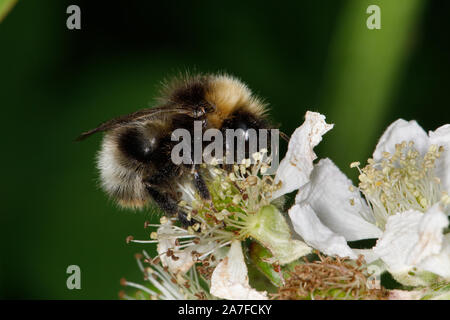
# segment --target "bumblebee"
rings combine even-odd
[[[269,129],[273,127],[267,117],[267,107],[258,97],[254,96],[246,85],[234,77],[224,74],[208,74],[180,77],[164,85],[158,105],[110,120],[89,131],[82,133],[77,140],[81,140],[98,132],[105,132],[101,147],[97,157],[97,166],[100,172],[101,187],[122,207],[141,208],[152,202],[170,216],[177,216],[179,221],[185,225],[192,224],[178,204],[182,196],[180,185],[190,184],[203,199],[211,199],[205,180],[205,172],[200,165],[175,164],[171,159],[171,151],[176,143],[170,138],[174,129],[183,128],[192,133],[195,121],[201,121],[203,130],[215,128],[223,132],[227,129],[242,129],[244,133],[250,129]]]

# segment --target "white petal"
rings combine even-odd
[[[171,229],[171,222],[169,222],[160,226],[157,231],[159,240],[158,242],[157,249],[158,255],[160,256],[161,262],[163,266],[167,266],[171,272],[176,273],[180,272],[185,274],[194,264],[192,252],[194,247],[188,247],[181,250],[178,250],[175,244],[175,237],[170,237]],[[195,246],[195,249],[199,254],[204,253],[212,249],[215,244],[211,243],[204,246]],[[167,257],[166,253],[168,249],[173,249],[178,260],[174,261],[171,257]]]
[[[441,276],[450,281],[450,234],[445,235],[440,253],[429,256],[420,263],[418,267],[424,270],[432,272]]]
[[[319,144],[322,139],[322,135],[333,128],[333,125],[325,123],[325,116],[318,113],[308,111],[305,116],[305,121],[300,127],[295,130],[289,142],[288,149],[285,158],[281,161],[275,177],[275,182],[281,181],[283,187],[273,194],[273,199],[297,189],[309,181],[309,176],[313,168],[313,162],[317,157],[313,150],[314,147]]]
[[[158,254],[161,254],[160,259],[161,257],[161,262],[163,266],[167,266],[171,272],[175,273],[179,272],[184,273],[186,272],[193,266],[194,262],[192,258],[192,250],[186,249],[184,251],[176,253],[175,256],[179,258],[178,260],[174,260],[164,254],[169,248],[175,248],[175,241],[166,239],[158,242],[157,248]]]
[[[382,233],[380,229],[375,225],[375,221],[369,209],[358,190],[354,188],[351,181],[339,169],[330,159],[322,159],[315,167],[310,177],[310,181],[304,188],[300,189],[296,197],[296,203],[308,203],[312,208],[322,223],[334,232],[345,237],[346,241],[353,241],[363,239],[376,238],[380,237]]]
[[[291,219],[294,230],[301,236],[306,243],[315,248],[328,255],[336,255],[342,257],[349,257],[353,259],[357,258],[356,254],[348,246],[344,237],[335,233],[325,226],[321,222],[314,212],[312,208],[307,204],[300,205],[296,204],[289,211],[289,215]]]
[[[374,253],[378,255],[387,265],[389,271],[393,273],[401,273],[408,272],[412,266],[407,263],[408,257],[410,253],[419,240],[419,234],[418,232],[419,224],[423,216],[423,213],[413,210],[409,210],[389,217],[385,226],[385,231],[381,238],[378,240],[376,245],[373,249]]]
[[[436,163],[436,175],[440,178],[442,185],[444,191],[450,192],[450,124],[448,124],[438,128],[434,132],[430,130],[429,135],[431,144],[435,144],[444,147],[444,151],[439,158]]]
[[[232,300],[267,300],[267,292],[259,292],[249,286],[248,273],[244,258],[240,241],[234,240],[231,245],[229,252],[225,258],[220,262],[214,270],[211,279],[211,288],[210,293],[215,296],[220,298]]]
[[[444,220],[444,214],[438,210],[438,204],[424,213],[412,210],[402,212],[388,218],[385,231],[382,237],[378,240],[377,244],[373,250],[386,264],[389,270],[397,280],[407,285],[425,285],[428,281],[424,272],[431,272],[450,279],[450,236],[446,237],[442,237],[443,226],[448,225],[447,217]],[[409,275],[409,271],[414,267],[416,270],[415,275]]]
[[[428,136],[424,130],[413,120],[408,122],[402,119],[399,119],[391,124],[386,130],[380,138],[375,150],[373,154],[373,158],[376,162],[382,159],[382,153],[384,152],[395,153],[395,145],[400,143],[404,141],[414,141],[414,145],[417,150],[422,154],[427,153],[429,146],[429,140]]]
[[[411,251],[408,257],[407,263],[411,265],[416,265],[429,256],[438,254],[442,251],[443,237],[443,230],[448,226],[449,222],[446,214],[442,210],[439,203],[437,203],[426,212],[422,217],[419,223],[418,230],[418,241]]]

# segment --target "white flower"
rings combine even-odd
[[[280,167],[284,172],[277,172],[284,184],[293,186],[298,179],[300,189],[296,197],[295,205],[288,211],[295,231],[309,244],[327,254],[354,258],[360,253],[364,253],[368,263],[379,258],[386,264],[387,268],[399,280],[406,284],[420,284],[415,274],[423,276],[423,272],[431,272],[446,278],[450,278],[450,237],[442,233],[448,225],[448,211],[450,183],[450,125],[445,125],[428,134],[414,121],[398,120],[391,124],[381,138],[367,166],[361,170],[359,189],[354,187],[349,179],[328,159],[321,160],[314,168],[306,181],[290,174],[293,170]],[[379,238],[376,246],[371,250],[352,250],[345,242],[371,238]],[[295,158],[295,154],[290,154],[290,158]],[[312,161],[304,167],[312,165]],[[351,165],[359,167],[359,163]],[[365,195],[364,199],[359,191]]]
[[[262,171],[269,166],[271,159],[266,156],[266,149],[252,155],[256,162],[251,166],[250,159],[245,159],[242,164],[233,166],[233,173],[217,167],[209,168],[208,186],[211,196],[210,200],[200,199],[192,185],[180,185],[183,197],[179,204],[186,214],[186,220],[193,222],[192,227],[178,226],[175,218],[162,217],[159,225],[146,223],[145,227],[157,227],[157,231],[151,232],[150,240],[136,240],[130,237],[126,241],[141,243],[156,243],[158,254],[156,258],[161,260],[161,265],[174,274],[185,275],[194,267],[201,263],[204,268],[199,269],[200,274],[208,277],[214,268],[211,292],[215,292],[217,297],[231,299],[261,299],[267,297],[249,287],[247,272],[241,250],[236,249],[237,244],[249,238],[261,244],[272,253],[271,263],[282,265],[287,264],[311,252],[312,249],[303,242],[292,238],[291,230],[284,215],[271,203],[273,193],[280,188],[271,175],[262,175]],[[218,263],[231,244],[228,257]]]
[[[249,282],[247,269],[242,251],[241,242],[237,240],[234,240],[227,255],[217,266],[214,270],[211,279],[211,288],[210,293],[215,296],[220,298],[232,300],[267,300],[267,292],[259,292],[249,286]]]

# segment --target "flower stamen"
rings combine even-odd
[[[443,151],[443,148],[436,145],[431,145],[426,153],[422,156],[418,150],[414,147],[414,141],[404,142],[396,145],[394,154],[383,152],[381,161],[376,161],[369,159],[367,165],[360,170],[359,163],[352,163],[350,167],[356,167],[360,171],[359,180],[359,189],[364,195],[370,206],[373,211],[378,226],[383,228],[389,216],[411,209],[424,212],[441,199],[441,186],[440,181],[435,175],[435,162]]]

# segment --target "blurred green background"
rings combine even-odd
[[[2,108],[2,194],[0,270],[0,298],[83,299],[115,299],[120,288],[119,278],[140,281],[140,276],[132,254],[150,246],[126,245],[125,238],[132,233],[137,239],[149,237],[143,228],[144,221],[153,217],[148,211],[136,212],[120,210],[99,189],[94,160],[102,136],[96,136],[82,143],[74,143],[73,139],[82,131],[92,128],[104,120],[151,105],[160,81],[186,69],[207,72],[226,71],[239,77],[272,105],[272,115],[285,133],[291,133],[302,121],[306,109],[324,113],[335,128],[327,134],[317,151],[319,157],[330,157],[347,173],[355,174],[347,167],[350,162],[359,160],[364,163],[371,153],[378,137],[387,125],[397,118],[416,119],[427,131],[450,121],[448,98],[450,79],[449,1],[390,0],[318,1],[161,1],[157,2],[57,1],[42,0],[38,1],[19,1],[0,24],[0,104]],[[81,267],[81,290],[67,290],[66,285],[66,267],[72,263]],[[72,3],[81,7],[81,30],[68,30],[66,9]],[[381,30],[367,30],[367,8],[372,3],[381,7]],[[7,1],[0,0],[0,11]]]

